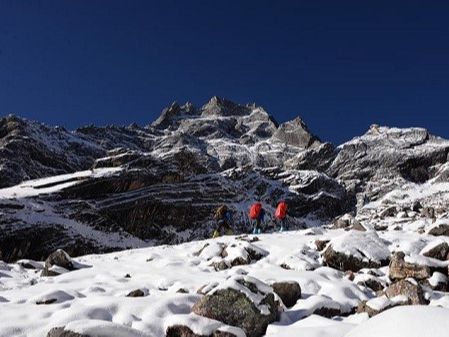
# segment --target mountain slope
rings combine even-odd
[[[0,259],[11,261],[25,257],[42,259],[55,248],[64,248],[72,255],[114,250],[143,245],[179,242],[209,237],[214,225],[212,215],[219,204],[227,203],[233,211],[236,234],[252,230],[247,214],[250,204],[257,198],[263,202],[268,214],[267,231],[274,230],[273,214],[279,199],[288,201],[291,229],[329,223],[349,212],[356,216],[365,204],[379,200],[388,193],[408,183],[447,182],[446,162],[449,151],[449,142],[418,128],[402,129],[373,126],[366,134],[337,147],[320,141],[299,118],[280,125],[262,108],[254,104],[240,105],[215,96],[199,109],[189,103],[182,106],[175,102],[151,124],[144,127],[86,126],[71,132],[59,127],[52,128],[42,124],[10,116],[0,120],[0,174],[2,186],[1,212]],[[111,236],[111,240],[103,240],[84,231],[73,232],[68,223]],[[17,193],[28,185],[32,186],[34,194],[20,197]],[[52,177],[56,180],[54,189],[49,192],[43,187],[53,184],[38,180]],[[6,188],[16,186],[14,193]]]

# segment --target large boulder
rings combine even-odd
[[[66,252],[61,249],[54,252],[46,259],[44,268],[42,271],[41,276],[57,276],[61,274],[66,272],[76,270],[74,262]]]
[[[447,260],[447,259],[449,252],[449,245],[446,241],[442,240],[436,240],[429,245],[423,248],[421,252],[422,255],[439,260],[443,261]]]
[[[441,223],[431,228],[428,232],[429,235],[436,236],[449,236],[449,225],[445,223]]]
[[[217,320],[229,325],[239,327],[246,333],[247,337],[256,337],[264,335],[268,325],[276,320],[278,310],[271,287],[254,278],[246,276],[236,276],[227,280],[221,286],[213,288],[202,297],[199,301],[194,304],[191,310],[198,315]]]
[[[413,278],[417,280],[423,280],[431,277],[434,272],[439,272],[447,275],[447,262],[421,256],[407,256],[402,252],[396,252],[392,254],[389,269],[389,275],[392,280],[399,280],[409,278]]]
[[[406,304],[419,305],[423,305],[428,303],[424,297],[424,296],[422,287],[417,283],[412,281],[406,280],[400,280],[387,288],[385,292],[386,296],[391,299],[400,296],[406,297]]]
[[[367,301],[366,300],[361,302],[357,309],[357,313],[367,313],[370,318],[384,311],[399,305],[408,303],[401,303],[401,299],[397,298],[393,300],[388,298],[385,294],[384,296],[377,297]]]
[[[363,268],[377,268],[388,265],[390,256],[390,252],[387,246],[375,231],[366,232],[350,231],[331,240],[326,249],[322,254],[324,264],[339,270],[345,271],[349,270],[356,272]]]

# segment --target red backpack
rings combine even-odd
[[[249,214],[250,219],[257,219],[259,216],[260,211],[262,208],[262,204],[260,203],[256,203],[251,206]]]
[[[282,219],[286,217],[287,209],[287,204],[284,202],[280,202],[277,207],[276,211],[275,212],[275,217],[279,219]]]

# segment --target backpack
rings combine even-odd
[[[227,206],[225,205],[221,205],[217,210],[214,216],[214,219],[220,220],[223,219],[227,211]]]
[[[284,202],[280,202],[277,207],[276,211],[275,212],[275,217],[279,219],[282,219],[286,217],[287,209],[287,204]]]
[[[260,203],[256,203],[251,206],[249,214],[250,219],[257,219],[262,208],[262,204]]]
[[[232,215],[230,211],[229,210],[225,213],[224,217],[228,222],[232,222]]]

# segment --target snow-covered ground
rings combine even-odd
[[[269,325],[265,336],[350,337],[382,337],[446,336],[449,329],[449,293],[425,289],[425,295],[430,305],[397,307],[385,311],[371,318],[365,313],[355,314],[351,312],[362,301],[369,300],[373,307],[385,307],[387,299],[375,295],[374,291],[360,284],[359,280],[369,276],[368,272],[357,273],[352,281],[345,273],[323,265],[322,253],[318,250],[316,240],[330,241],[334,249],[355,256],[362,254],[375,262],[383,260],[392,252],[400,250],[405,253],[408,262],[431,265],[432,261],[421,255],[442,242],[449,242],[449,237],[427,235],[429,229],[444,222],[444,216],[436,221],[410,217],[400,214],[396,217],[372,218],[373,224],[365,217],[361,221],[368,231],[360,232],[332,229],[328,226],[296,231],[258,235],[259,240],[253,242],[254,235],[228,236],[174,246],[149,247],[101,255],[84,256],[72,259],[79,269],[53,277],[40,276],[45,262],[23,261],[13,264],[0,263],[0,336],[45,336],[52,328],[65,326],[68,330],[92,336],[164,336],[168,327],[178,324],[186,325],[196,334],[207,335],[218,329],[231,332],[238,336],[245,336],[242,330],[193,314],[190,309],[203,295],[198,293],[199,288],[224,287],[234,277],[241,275],[255,279],[268,286],[279,281],[297,281],[303,293],[294,306],[284,309],[279,320]],[[446,183],[430,183],[422,185],[411,184],[387,195],[381,200],[365,205],[365,214],[374,213],[384,206],[383,200],[405,207],[418,199],[428,205],[433,197],[441,205],[449,189]],[[39,193],[48,193],[94,175],[115,173],[110,170],[96,170],[44,180],[26,182],[13,188],[0,190],[0,202],[16,198],[26,198]],[[213,263],[245,256],[248,245],[265,257],[246,265],[242,265],[219,271],[214,268]],[[312,313],[322,306],[342,311],[341,317],[325,318]],[[377,280],[382,284],[389,283],[388,267],[378,268]],[[139,289],[143,292],[143,297],[127,297],[129,293]],[[224,246],[230,247],[225,258],[220,255]],[[387,227],[381,231],[374,231],[375,224]],[[34,265],[35,269],[23,268],[24,263]],[[440,261],[439,266],[447,267],[448,261]]]
[[[19,264],[0,263],[0,336],[44,336],[54,327],[66,326],[73,331],[94,336],[164,336],[168,326],[183,323],[197,333],[207,335],[212,327],[218,327],[223,324],[190,313],[191,306],[202,296],[196,293],[203,286],[213,284],[224,284],[229,277],[244,274],[255,278],[269,285],[276,281],[297,281],[302,289],[302,297],[296,304],[282,313],[280,321],[268,326],[266,336],[445,336],[449,327],[449,294],[439,293],[428,306],[391,309],[368,320],[367,314],[353,314],[346,317],[325,318],[309,314],[324,301],[332,301],[342,308],[352,307],[363,300],[374,298],[373,294],[346,277],[344,273],[322,265],[315,244],[316,239],[334,239],[348,232],[342,230],[317,229],[258,235],[261,240],[250,244],[266,253],[265,257],[251,264],[218,271],[211,266],[214,261],[220,260],[221,244],[243,247],[252,236],[242,238],[230,236],[173,246],[152,247],[101,255],[82,256],[73,260],[82,268],[54,277],[40,277],[43,262],[34,263],[38,269],[25,269]],[[389,233],[389,240],[406,240],[411,248],[415,244],[419,234],[396,232]],[[144,297],[125,297],[131,292],[138,289],[143,291]],[[52,304],[36,304],[54,299]],[[281,264],[287,264],[291,269],[282,268]],[[232,253],[226,258],[233,258]]]

